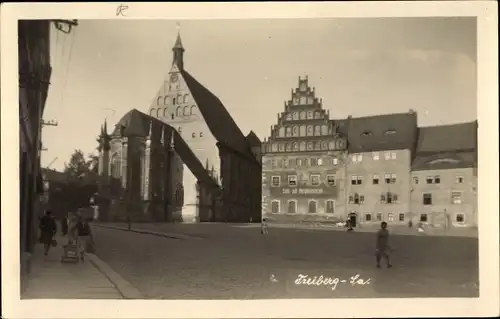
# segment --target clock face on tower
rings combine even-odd
[[[178,80],[178,75],[175,73],[171,75],[170,79],[172,83],[176,83]]]

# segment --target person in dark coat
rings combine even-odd
[[[64,237],[65,236],[66,236],[68,232],[68,220],[67,216],[63,216],[61,220],[61,231]]]
[[[389,256],[390,252],[389,239],[389,232],[387,229],[387,223],[382,221],[381,225],[381,229],[377,232],[376,239],[376,267],[379,268],[381,267],[380,264],[382,258],[384,258],[386,262],[387,268],[391,268],[392,266],[390,262],[390,258]]]
[[[52,244],[53,238],[57,231],[57,227],[56,222],[50,211],[47,211],[45,215],[40,220],[40,225],[39,225],[41,233],[40,236],[40,242],[44,244],[44,255],[48,255],[48,253]]]

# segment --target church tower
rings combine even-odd
[[[185,50],[182,44],[181,36],[180,35],[180,30],[177,35],[176,41],[172,49],[173,53],[173,57],[172,66],[177,65],[177,66],[181,71],[184,67],[184,63],[183,58]]]

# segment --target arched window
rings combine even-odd
[[[203,136],[203,132],[200,132],[199,135],[200,138],[204,137]]]
[[[183,185],[179,184],[178,184],[176,188],[175,195],[175,200],[176,206],[183,206],[184,200],[184,190]]]
[[[176,116],[178,117],[182,116],[182,109],[179,105],[176,109]]]
[[[168,105],[168,98],[170,97],[166,96],[164,98],[164,105]]]
[[[314,142],[314,149],[316,150],[320,150],[321,147],[320,142]]]
[[[155,116],[154,115],[156,111],[155,107],[154,109],[153,107],[150,111],[149,115],[151,116]]]
[[[182,104],[183,102],[183,96],[179,94],[178,93],[177,98],[178,104]]]
[[[285,149],[287,152],[291,151],[291,145],[288,143],[285,144]]]
[[[159,96],[158,98],[157,96],[157,105],[160,105],[162,97],[163,96]]]
[[[194,131],[192,134],[192,138],[195,138],[196,137],[196,133]]]
[[[121,163],[118,153],[114,153],[111,158],[111,165],[110,172],[112,177],[114,178],[118,178],[122,175],[120,173],[121,167]]]
[[[312,136],[314,132],[313,126],[311,125],[307,127],[307,136]]]
[[[189,106],[185,106],[183,109],[183,115],[185,116],[189,116],[190,114],[190,108]]]
[[[288,121],[292,120],[292,115],[289,113],[287,113],[285,119]]]
[[[292,150],[294,151],[298,151],[299,150],[298,145],[296,142],[293,142],[292,145]]]
[[[292,134],[294,137],[299,136],[299,127],[297,126],[293,126],[292,130]]]
[[[290,127],[286,127],[286,136],[288,137],[292,135],[291,132],[291,128]]]
[[[190,114],[192,115],[196,115],[196,106],[192,105],[194,106],[191,106],[190,110]]]
[[[187,103],[188,101],[188,94],[185,94],[183,98],[183,103]]]
[[[299,113],[297,112],[293,112],[292,118],[294,119],[292,120],[299,120]]]
[[[158,119],[161,115],[160,116],[161,112],[161,108],[158,108],[157,111],[156,116]]]
[[[316,127],[315,125],[315,130],[314,135],[318,136],[321,135],[321,128],[318,124]]]
[[[300,114],[300,120],[302,120],[306,119],[306,112],[305,111],[301,111]]]
[[[163,113],[163,117],[168,117],[168,109],[166,108],[164,108]]]
[[[278,131],[278,137],[284,137],[285,135],[285,129],[284,127],[280,127]]]
[[[313,119],[313,112],[312,111],[308,111],[307,114],[307,119]]]
[[[318,111],[316,111],[314,115],[315,119],[321,119],[321,113]]]
[[[172,105],[175,105],[176,103],[176,99],[174,96],[172,99]]]

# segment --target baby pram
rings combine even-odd
[[[63,246],[63,252],[61,258],[61,262],[71,262],[78,263],[80,259],[79,260],[78,253],[78,247],[76,243],[76,240],[69,239],[67,244]]]

